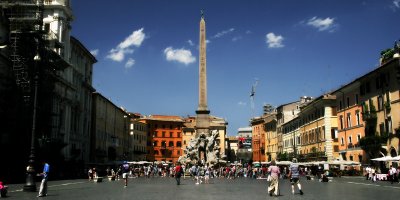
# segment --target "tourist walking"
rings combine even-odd
[[[89,168],[88,173],[89,181],[92,181],[93,179],[93,173],[92,168]]]
[[[205,177],[204,175],[205,184],[209,184],[209,181],[211,172],[210,168],[207,167],[205,171]]]
[[[273,160],[272,159],[271,164],[268,169],[268,171],[270,179],[268,190],[269,195],[272,196],[274,192],[275,197],[279,195],[279,177],[280,173],[281,173],[279,168],[276,164],[275,160]]]
[[[299,165],[297,164],[297,160],[298,159],[294,158],[292,159],[292,163],[289,168],[289,175],[291,183],[292,193],[293,195],[294,193],[294,185],[297,184],[300,194],[301,195],[303,195],[304,194],[301,187],[300,180]]]
[[[127,187],[128,183],[128,178],[130,171],[130,167],[128,163],[126,162],[128,161],[124,161],[123,165],[122,166],[122,178],[124,179],[124,183],[125,183],[124,187]]]
[[[8,186],[6,186],[3,184],[4,183],[0,181],[0,197],[2,198],[7,196],[8,188]]]
[[[175,178],[178,186],[179,184],[180,186],[180,179],[183,173],[183,169],[180,164],[181,163],[177,163],[177,164],[175,168]]]
[[[38,175],[41,176],[42,176],[42,180],[40,186],[39,193],[37,197],[42,197],[47,196],[47,188],[48,174],[50,169],[50,165],[47,163],[43,161],[43,172]]]

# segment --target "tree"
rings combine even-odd
[[[387,137],[386,136],[372,135],[373,136],[368,136],[361,138],[359,142],[361,149],[363,149],[370,157],[374,157],[379,154],[379,153],[382,148],[382,143],[384,143],[387,141]]]

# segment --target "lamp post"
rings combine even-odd
[[[37,53],[34,58],[34,69],[35,73],[34,80],[34,88],[33,111],[32,118],[31,139],[31,146],[30,153],[27,170],[26,182],[24,186],[23,191],[31,192],[35,192],[36,190],[36,184],[34,179],[35,175],[34,162],[35,164],[35,147],[36,131],[36,127],[37,105],[38,88],[39,80],[39,75],[38,71],[37,66],[41,59],[40,55],[39,54],[37,50]]]

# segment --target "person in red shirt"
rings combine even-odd
[[[183,173],[183,169],[180,164],[181,163],[177,163],[175,169],[175,178],[177,182],[177,185],[180,185],[180,178],[184,172]]]

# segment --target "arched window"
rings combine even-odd
[[[178,141],[176,144],[177,147],[181,147],[182,146],[181,141]]]
[[[173,143],[174,142],[170,141],[168,146],[171,147],[173,147]]]

